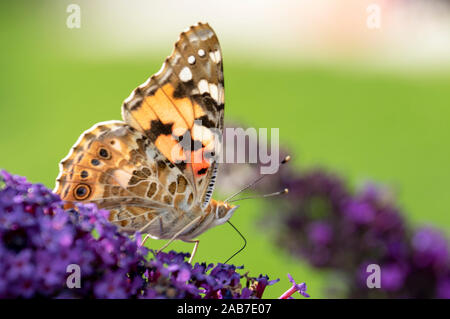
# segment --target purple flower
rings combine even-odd
[[[260,275],[255,281],[255,285],[256,289],[254,289],[256,293],[256,297],[261,298],[262,295],[267,286],[273,285],[279,281],[279,279],[269,281],[268,276],[264,276]]]
[[[42,281],[45,286],[54,286],[61,285],[61,282],[65,282],[66,267],[69,263],[63,262],[56,253],[52,253],[46,250],[39,250],[35,253],[37,261],[39,261],[36,266],[36,276]]]
[[[297,284],[293,278],[290,274],[287,274],[289,281],[293,284],[291,288],[290,288],[278,298],[281,299],[290,299],[294,298],[292,296],[295,292],[299,292],[302,296],[309,298],[310,296],[307,292],[306,294],[307,287],[305,283]]]
[[[105,298],[112,299],[123,299],[129,296],[128,295],[126,289],[126,285],[124,285],[124,280],[126,277],[126,272],[120,270],[116,272],[108,271],[105,275],[102,280],[95,284],[94,289],[94,294],[96,298],[100,298],[105,299]]]
[[[254,278],[238,272],[242,268],[232,265],[199,263],[192,265],[187,262],[188,254],[171,251],[167,253],[153,253],[153,258],[148,258],[149,250],[140,246],[141,241],[139,233],[136,241],[120,233],[115,225],[108,221],[108,212],[97,208],[95,204],[77,204],[74,209],[65,210],[59,197],[40,184],[31,184],[23,178],[1,171],[0,178],[3,182],[0,192],[0,298],[29,298],[38,297],[61,298],[212,298],[261,298],[266,287],[272,283],[265,277]],[[80,270],[80,287],[68,287],[67,281],[74,273],[67,271],[69,265],[78,265]],[[244,280],[246,287],[241,287]]]
[[[346,216],[356,223],[359,224],[369,224],[374,220],[375,216],[375,212],[373,207],[369,203],[359,200],[354,201],[350,201],[344,209]]]
[[[10,262],[6,270],[6,277],[13,281],[20,278],[28,278],[32,276],[34,272],[34,267],[32,257],[32,253],[30,249],[24,249],[17,254],[8,254]]]
[[[381,269],[381,289],[388,291],[395,291],[400,289],[404,284],[405,279],[408,274],[408,270],[401,266],[396,264],[384,264]]]
[[[331,242],[332,236],[332,229],[330,225],[328,223],[324,222],[314,222],[310,224],[308,228],[308,232],[309,240],[319,245],[326,245]]]
[[[412,245],[414,252],[414,261],[417,266],[421,268],[429,266],[440,268],[448,267],[449,261],[449,247],[445,238],[437,231],[428,227],[426,228],[422,228],[416,231],[412,239]]]

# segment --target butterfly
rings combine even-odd
[[[224,117],[224,83],[222,53],[216,34],[208,24],[198,23],[180,34],[172,53],[164,62],[160,70],[132,92],[122,105],[122,121],[111,121],[98,123],[83,133],[67,155],[59,164],[60,170],[54,191],[69,205],[78,202],[90,202],[110,211],[109,220],[118,226],[120,231],[131,234],[139,232],[155,239],[170,239],[164,247],[174,240],[195,243],[191,262],[199,243],[198,236],[207,230],[228,221],[238,207],[212,198],[218,168],[217,157],[221,148]]]

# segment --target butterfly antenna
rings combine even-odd
[[[226,202],[227,202],[244,191],[253,186],[259,182],[263,179],[270,174],[267,174],[259,176],[256,180],[255,180],[237,192],[233,194],[223,201]],[[283,159],[279,165],[279,167],[289,161],[291,157],[288,155]]]
[[[231,259],[242,251],[243,251],[247,244],[247,240],[246,239],[238,229],[228,220],[229,221],[227,221],[234,230],[240,235],[244,242],[244,245],[236,252],[223,263],[225,264],[231,260]]]
[[[288,192],[288,190],[286,187],[285,189],[280,191],[268,194],[253,196],[240,198],[233,200],[229,201],[229,203],[235,202],[243,200],[260,198],[264,198],[276,196],[289,193]]]

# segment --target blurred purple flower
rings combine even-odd
[[[128,294],[126,290],[126,286],[124,284],[124,278],[126,278],[126,272],[120,270],[115,272],[111,271],[107,271],[101,280],[95,285],[94,289],[94,293],[96,298],[102,298],[123,299],[128,297]]]
[[[308,229],[308,233],[309,239],[310,240],[318,245],[326,245],[331,242],[332,236],[332,229],[330,225],[328,223],[324,222],[313,222],[309,225]]]
[[[416,231],[412,239],[413,256],[415,264],[420,268],[427,267],[432,267],[438,269],[440,269],[448,267],[449,259],[449,246],[447,241],[437,230],[427,227],[429,228],[422,228]]]
[[[440,282],[439,282],[437,290],[437,298],[446,299],[450,299],[450,276]]]
[[[346,289],[336,289],[344,294],[337,297],[353,297],[357,298],[376,297],[421,298],[447,298],[449,294],[450,262],[448,241],[438,230],[428,227],[414,231],[408,224],[394,203],[392,194],[385,189],[370,183],[353,194],[344,180],[323,170],[310,170],[300,174],[292,171],[282,171],[279,178],[279,184],[273,184],[273,191],[287,186],[290,192],[286,197],[270,200],[267,220],[278,225],[276,233],[277,243],[294,255],[307,260],[314,266],[327,269],[338,273],[340,278],[344,278]],[[367,274],[364,268],[368,265],[367,260],[381,267],[381,289],[368,289],[366,282]]]
[[[395,264],[386,264],[382,266],[381,273],[381,286],[383,290],[390,291],[397,291],[403,286],[405,278],[407,275],[407,270],[403,267],[399,265]]]

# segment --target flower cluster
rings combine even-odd
[[[28,183],[23,177],[13,176],[4,171],[0,174],[5,185],[0,191],[0,297],[5,298],[24,297],[48,297],[67,298],[86,297],[109,298],[121,298],[136,295],[145,282],[138,274],[145,261],[145,249],[137,247],[136,243],[117,233],[115,226],[107,222],[108,211],[98,210],[94,204],[79,205],[75,210],[65,211],[60,199],[43,185]],[[72,272],[71,265],[76,265],[80,270],[80,287],[73,287],[68,281]]]
[[[266,287],[280,281],[276,280],[269,281],[267,276],[260,275],[257,278],[239,274],[236,270],[244,268],[220,263],[216,265],[203,263],[196,263],[194,266],[184,261],[190,254],[176,253],[172,251],[168,253],[161,252],[154,256],[158,257],[150,261],[150,264],[144,275],[148,283],[144,298],[179,298],[187,299],[203,297],[209,299],[238,299],[261,298]],[[245,279],[245,288],[241,284],[241,279]]]
[[[240,274],[237,270],[242,268],[231,265],[198,263],[193,266],[185,261],[189,254],[175,252],[152,254],[144,247],[140,247],[139,240],[133,240],[118,232],[117,228],[108,221],[108,212],[97,208],[94,204],[79,204],[73,209],[65,210],[59,197],[40,184],[31,184],[23,178],[1,171],[0,179],[0,298],[33,297],[60,298],[261,298],[266,287],[276,282],[268,280],[267,276],[260,276],[255,278]],[[245,281],[245,287],[240,283]]]
[[[277,243],[294,255],[307,260],[313,266],[334,271],[343,283],[332,288],[336,296],[360,298],[373,297],[422,298],[450,298],[450,270],[449,245],[447,240],[438,230],[428,227],[413,230],[406,222],[398,207],[394,204],[391,192],[370,183],[356,193],[352,192],[341,178],[321,170],[312,170],[300,174],[292,172],[280,175],[278,187],[289,187],[289,193],[286,197],[271,200],[272,205],[267,215],[278,224],[276,233]],[[370,264],[379,264],[381,276],[381,289],[368,289],[366,280],[370,274],[367,270]]]

